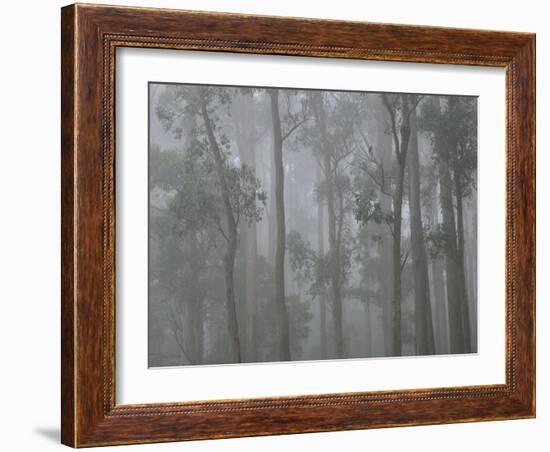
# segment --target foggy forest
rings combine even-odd
[[[477,345],[477,97],[461,96],[156,83],[149,83],[149,313],[148,361],[150,367],[286,361],[476,353]]]

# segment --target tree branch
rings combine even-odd
[[[385,222],[388,227],[393,238],[395,238],[395,233],[391,222],[390,222],[386,217]]]
[[[424,98],[426,96],[422,95],[420,97],[419,95],[416,101],[412,107],[412,108],[409,109],[408,114],[410,116],[412,112],[416,109],[419,104]]]
[[[169,318],[169,320],[172,324],[172,330],[176,343],[182,354],[185,360],[190,364],[195,364],[189,357],[186,351],[183,343],[180,339],[179,335],[181,331],[181,328],[178,322],[175,318],[172,307],[173,306],[169,305],[169,309],[167,314]]]
[[[396,101],[390,106],[386,93],[381,94],[384,106],[387,110],[390,117],[390,122],[392,133],[394,144],[394,149],[399,162],[401,162],[401,154],[400,149],[399,138],[397,133],[397,129],[394,108]]]
[[[364,148],[362,152],[359,157],[364,163],[358,167],[368,175],[379,188],[381,192],[386,195],[391,197],[393,195],[386,189],[385,178],[385,172],[383,164],[378,160],[374,156],[372,149],[372,147],[363,131],[360,128],[358,129],[364,144]],[[380,172],[380,179],[377,178],[374,173],[371,172],[368,167],[369,163],[373,163]]]
[[[284,140],[290,136],[296,129],[306,122],[310,120],[310,118],[308,117],[306,117],[301,120],[293,125],[288,131],[283,134],[282,135],[282,140],[284,143]]]
[[[405,265],[407,261],[409,254],[408,250],[405,255],[405,257],[402,263],[400,268],[400,272],[402,272]]]

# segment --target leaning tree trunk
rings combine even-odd
[[[271,113],[273,125],[273,148],[275,171],[276,247],[275,251],[274,274],[275,284],[274,297],[278,312],[280,333],[279,342],[279,359],[283,361],[288,361],[291,359],[290,352],[289,319],[285,299],[285,275],[284,271],[286,240],[284,200],[284,172],[282,152],[283,142],[279,110],[278,91],[274,89],[269,91],[271,106]]]
[[[416,121],[416,111],[411,111],[410,116],[410,124],[411,134],[408,153],[409,175],[409,201],[411,240],[411,250],[413,269],[415,312],[415,347],[417,355],[424,355],[435,354],[434,341],[433,322],[431,308],[429,279],[427,258],[424,240],[421,205],[420,188],[420,180],[418,144]]]
[[[220,186],[227,226],[227,248],[223,259],[224,267],[224,279],[226,291],[226,306],[228,321],[228,330],[230,338],[233,357],[233,361],[237,362],[241,362],[241,349],[235,299],[234,276],[234,267],[237,248],[237,223],[233,211],[230,198],[230,191],[225,176],[225,172],[224,163],[221,152],[214,134],[213,128],[208,114],[204,99],[201,104],[201,111],[207,134],[209,143],[209,147],[215,163],[217,179]]]

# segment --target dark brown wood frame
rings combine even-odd
[[[62,369],[62,443],[75,447],[355,429],[458,422],[529,418],[535,416],[535,38],[534,34],[210,13],[76,4],[62,8]],[[119,47],[138,47],[305,56],[505,67],[506,74],[506,172],[506,384],[500,385],[336,394],[310,396],[121,406],[115,403],[115,223],[114,124],[115,50]]]

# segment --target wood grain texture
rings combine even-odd
[[[62,392],[61,407],[63,418],[61,433],[61,439],[64,444],[74,444],[75,431],[74,427],[76,388],[74,384],[75,370],[74,354],[75,336],[75,327],[74,318],[76,311],[74,304],[76,298],[74,292],[74,252],[75,248],[74,231],[74,184],[75,132],[75,65],[74,52],[75,46],[74,33],[74,8],[62,9],[62,19],[61,40],[62,44],[61,59],[62,82],[61,87],[62,96],[61,101],[62,120],[61,141],[61,172],[62,176],[61,185],[61,247],[62,266],[61,277],[61,300],[62,304],[61,333],[61,388]]]
[[[62,439],[63,443],[75,447],[338,430],[534,417],[535,409],[535,37],[531,34],[241,15],[77,4],[62,8]],[[506,73],[507,142],[506,149],[507,180],[506,255],[506,384],[502,385],[202,402],[119,406],[115,402],[115,176],[114,99],[116,48],[124,46],[271,54],[505,67]]]

